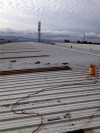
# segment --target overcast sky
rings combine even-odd
[[[100,0],[0,0],[0,28],[1,30],[6,29],[10,29],[20,31],[26,31],[24,30],[33,31],[37,31],[37,27],[38,21],[41,21],[42,25],[42,31],[52,33],[67,33],[65,32],[72,33],[82,33],[86,32],[88,36],[89,35],[100,37]]]

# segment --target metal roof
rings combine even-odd
[[[97,65],[99,65],[100,63],[100,52],[93,51],[89,51],[71,48],[64,47],[55,45],[44,44],[40,43],[32,42],[19,42],[15,43],[11,43],[0,45],[0,71],[11,70],[16,70],[32,68],[42,67],[47,67],[46,63],[47,64],[50,63],[50,65],[58,64],[61,63],[65,62],[69,63],[69,65],[75,64],[79,65],[79,64],[88,66],[89,64],[93,63]],[[36,64],[34,63],[38,61],[40,61],[40,64]],[[16,62],[11,62],[11,60],[16,60]],[[68,45],[70,45],[69,43]],[[77,45],[79,45],[78,43]]]
[[[40,121],[40,117],[32,117],[32,115],[20,115],[14,114],[11,110],[12,105],[17,101],[22,98],[39,90],[46,89],[35,95],[21,101],[21,104],[16,106],[14,110],[23,110],[27,112],[36,112],[42,114],[43,119],[43,123],[42,127],[38,130],[38,133],[60,133],[79,129],[83,129],[87,130],[91,129],[98,129],[99,133],[100,131],[100,81],[99,83],[100,79],[99,77],[97,83],[93,84],[93,80],[87,80],[85,74],[82,74],[82,70],[75,71],[71,70],[65,70],[63,71],[34,73],[28,74],[9,75],[0,77],[1,84],[0,91],[0,133],[30,133],[34,130],[35,130]]]
[[[42,126],[38,129],[37,133],[64,133],[68,131],[73,131],[83,129],[86,131],[91,131],[88,133],[100,133],[100,52],[92,51],[87,51],[64,47],[44,44],[40,43],[35,43],[29,42],[25,43],[17,43],[5,44],[1,46],[0,58],[11,57],[15,58],[17,62],[13,62],[9,59],[4,59],[0,60],[1,64],[0,65],[0,71],[7,71],[11,72],[11,70],[16,70],[38,68],[42,68],[56,66],[60,65],[65,66],[62,64],[68,62],[72,70],[51,71],[31,73],[27,73],[8,75],[1,75],[0,78],[0,133],[33,133],[37,128],[41,122],[42,118],[43,122]],[[90,63],[94,63],[98,68],[98,78],[92,77],[87,78],[88,75],[87,70]],[[29,57],[32,59],[26,58],[21,59],[17,59],[15,57],[25,57],[27,52],[27,56],[50,55],[42,58],[36,57],[38,58]],[[37,113],[42,116],[34,116],[33,112]],[[36,64],[37,61],[40,61],[40,64]],[[30,114],[24,114],[28,112]]]

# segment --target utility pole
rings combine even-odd
[[[39,21],[38,24],[38,40],[40,43],[41,39],[41,21]]]

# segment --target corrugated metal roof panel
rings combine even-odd
[[[31,115],[24,115],[26,114],[20,115],[14,114],[11,109],[13,104],[20,99],[24,97],[37,91],[43,90],[43,91],[20,102],[21,103],[14,108],[14,109],[20,112],[20,111],[31,112],[36,112],[41,114],[43,118],[43,123],[42,127],[38,130],[38,133],[60,133],[81,129],[89,130],[98,129],[98,132],[100,132],[100,80],[99,76],[96,83],[94,83],[94,80],[87,80],[86,77],[87,75],[83,74],[84,71],[80,70],[76,71],[69,70],[65,70],[63,71],[34,73],[28,74],[23,74],[3,76],[0,77],[1,86],[0,89],[0,132],[3,133],[30,133],[35,130],[38,125],[40,122],[40,118],[38,117],[34,117]]]
[[[68,64],[73,68],[72,70],[52,71],[47,71],[43,72],[22,74],[12,75],[4,75],[0,76],[0,133],[33,133],[39,125],[41,121],[40,117],[34,116],[31,114],[24,114],[27,113],[33,113],[33,112],[41,114],[44,122],[37,132],[40,133],[64,133],[68,131],[72,131],[81,129],[85,129],[87,131],[92,131],[92,133],[100,133],[100,77],[96,79],[92,77],[91,81],[87,79],[87,69],[90,64],[93,63],[100,69],[100,52],[92,51],[87,51],[57,46],[51,46],[46,44],[31,42],[26,42],[28,43],[23,42],[17,43],[11,43],[2,45],[0,52],[1,58],[13,57],[9,59],[2,59],[0,66],[0,71],[9,71],[9,73],[13,70],[17,70],[38,68],[42,68],[57,66],[64,66],[64,62]],[[35,58],[30,56],[39,55],[47,55],[45,54],[51,55],[44,58],[37,57]],[[27,56],[32,58],[15,59],[15,56],[20,57]],[[14,56],[15,62],[11,60]],[[97,73],[100,75],[100,71]]]
[[[89,50],[87,51],[71,48],[63,47],[62,48],[63,44],[61,46],[44,44],[40,43],[32,42],[19,42],[15,43],[11,43],[0,45],[0,58],[2,58],[0,61],[0,71],[4,71],[9,70],[7,71],[16,70],[28,69],[45,67],[57,64],[65,62],[69,63],[70,65],[75,64],[73,65],[78,64],[76,65],[80,64],[86,66],[90,65],[92,63],[99,65],[100,63],[100,52],[93,51]],[[35,62],[38,62],[39,60],[40,64],[39,64]],[[21,57],[19,58],[14,58],[16,57]],[[69,44],[66,45],[70,45],[70,42]],[[40,52],[35,52],[38,51]],[[50,56],[45,56],[48,55]],[[79,45],[78,43],[77,45]]]

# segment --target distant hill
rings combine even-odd
[[[31,38],[24,37],[20,36],[0,36],[0,39],[9,40],[30,40]]]
[[[35,31],[35,32],[26,31],[20,32],[9,29],[4,30],[6,31],[0,31],[0,39],[8,40],[13,41],[24,41],[22,40],[29,41],[37,41],[38,39],[38,32]],[[68,34],[68,35],[64,33],[62,34],[58,33],[60,32],[55,33],[49,32],[41,32],[41,40],[45,42],[52,42],[52,41],[56,42],[56,41],[60,42],[64,42],[65,40],[69,40],[69,42],[77,42],[79,40],[81,43],[83,40],[83,36],[80,36],[76,34]],[[99,41],[100,43],[100,37],[94,36],[95,37],[91,36],[86,36],[85,39],[85,41],[89,42],[94,43],[100,44]]]

